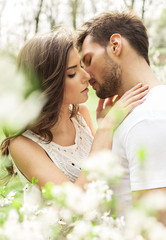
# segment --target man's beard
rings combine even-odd
[[[114,96],[114,95],[118,94],[118,91],[121,85],[121,70],[120,66],[116,63],[106,54],[105,59],[105,65],[103,71],[103,75],[101,76],[103,83],[101,84],[97,83],[99,84],[99,90],[96,91],[96,95],[100,98],[104,98],[103,99]]]

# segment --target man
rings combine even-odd
[[[144,85],[148,85],[150,90],[146,97],[146,101],[142,104],[138,106],[128,115],[115,132],[113,139],[112,151],[116,152],[120,157],[125,170],[125,174],[122,183],[116,191],[124,206],[131,201],[131,192],[146,190],[142,193],[149,191],[157,191],[162,188],[164,191],[166,186],[166,86],[161,83],[156,77],[149,66],[148,49],[148,39],[146,29],[141,20],[130,13],[105,12],[87,22],[78,31],[79,34],[77,44],[82,53],[82,59],[85,66],[85,70],[90,74],[91,78],[90,83],[99,98],[106,98],[111,97],[117,94],[120,96],[128,90],[140,82]]]

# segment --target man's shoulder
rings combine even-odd
[[[153,87],[149,92],[146,97],[147,101],[144,102],[146,103],[145,106],[148,105],[155,104],[153,105],[158,107],[158,110],[162,105],[165,106],[166,109],[165,101],[166,97],[166,85],[160,85]]]
[[[160,119],[160,116],[164,114],[166,118],[166,85],[160,85],[151,89],[147,95],[144,97],[146,98],[145,102],[141,104],[133,110],[133,111],[129,117],[134,121],[141,120],[145,118],[151,119],[155,118],[156,120],[157,115]]]
[[[121,138],[125,135],[135,126],[141,122],[145,121],[146,123],[151,120],[160,121],[160,119],[165,119],[166,122],[166,85],[160,85],[151,89],[149,93],[146,96],[146,101],[135,108],[124,120],[118,128],[116,132],[116,135],[121,136]]]
[[[136,122],[136,123],[143,120],[144,118],[147,119],[152,119],[157,117],[161,118],[159,117],[164,114],[164,115],[166,119],[166,85],[160,85],[151,89],[147,95],[144,97],[146,98],[145,102],[137,106],[127,117],[124,121],[125,125],[128,122],[132,124],[132,122]]]

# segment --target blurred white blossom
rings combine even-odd
[[[113,154],[111,150],[104,150],[90,155],[89,159],[86,161],[83,167],[88,174],[88,178],[89,180],[100,179],[105,179],[107,183],[111,184],[115,182],[120,179],[123,175],[124,174],[124,170],[120,163],[120,159],[114,154]]]
[[[42,201],[41,191],[39,189],[36,185],[30,184],[26,184],[24,188],[24,193],[23,206],[22,211],[27,212],[35,212],[40,208]]]
[[[153,216],[149,216],[145,211],[137,209],[132,209],[128,214],[126,218],[126,223],[125,232],[124,236],[126,237],[123,239],[128,240],[138,239],[143,240],[155,240],[157,239],[162,240],[166,239],[166,228],[162,223],[158,222],[156,218]]]
[[[159,190],[159,188],[156,192],[155,190],[153,191],[147,192],[146,194],[142,196],[139,202],[139,204],[143,207],[148,211],[150,210],[153,211],[166,210],[166,192],[162,190]]]
[[[17,69],[16,64],[14,60],[6,56],[0,56],[0,70],[1,74],[0,83],[0,100],[1,104],[0,105],[0,123],[1,127],[6,129],[9,131],[16,132],[21,130],[28,124],[35,120],[39,114],[44,103],[44,99],[41,95],[40,90],[35,88],[36,82],[35,84],[36,79],[31,80],[27,78],[25,74]],[[28,91],[28,95],[26,95]]]
[[[60,186],[49,185],[44,188],[42,192],[45,197],[41,202],[41,196],[38,188],[34,185],[27,185],[24,189],[24,207],[17,211],[13,208],[9,211],[8,216],[3,225],[0,225],[0,235],[9,240],[35,239],[40,240],[54,240],[59,239],[63,240],[67,239],[78,240],[91,240],[89,239],[98,240],[162,240],[166,240],[166,228],[162,223],[158,222],[155,216],[149,215],[149,211],[145,206],[149,203],[156,205],[157,210],[160,204],[163,210],[165,199],[165,194],[161,193],[153,199],[153,195],[149,194],[144,196],[140,204],[144,204],[142,208],[134,208],[129,211],[124,218],[123,216],[114,218],[111,205],[105,205],[107,201],[109,203],[113,196],[113,193],[105,181],[94,181],[87,185],[86,191],[83,190],[71,183],[67,183]],[[8,196],[15,197],[14,191]],[[22,220],[20,218],[22,214],[24,216]]]
[[[15,198],[13,197],[17,194],[16,193],[15,191],[11,191],[7,196],[3,196],[1,200],[0,198],[0,207],[5,207],[3,206],[10,205],[11,204],[13,199]]]
[[[87,238],[88,240],[87,236],[90,235],[91,231],[92,233],[92,225],[90,221],[80,220],[82,221],[77,221],[75,224],[74,228],[71,234],[68,234],[67,239],[72,240],[78,240],[78,236],[79,238],[80,239],[85,239]]]

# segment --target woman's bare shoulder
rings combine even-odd
[[[48,182],[52,182],[56,184],[60,184],[63,182],[69,181],[69,180],[65,174],[59,169],[49,157],[41,146],[26,137],[22,136],[20,136],[16,138],[12,140],[11,139],[10,151],[12,158],[15,163],[17,167],[26,178],[30,181],[31,181],[32,177],[35,177],[35,179],[38,179],[38,183],[39,187],[43,186]]]
[[[14,147],[20,146],[19,147],[26,145],[35,145],[35,142],[28,138],[24,136],[20,135],[20,136],[14,138],[10,140],[10,149],[12,149]]]
[[[34,151],[40,152],[38,151],[42,152],[44,151],[37,143],[28,138],[24,136],[20,135],[20,136],[14,138],[10,140],[10,144],[9,147],[10,153],[12,156],[13,157],[20,155],[21,157],[22,153],[25,157],[25,152],[29,152],[29,154],[36,152]]]

